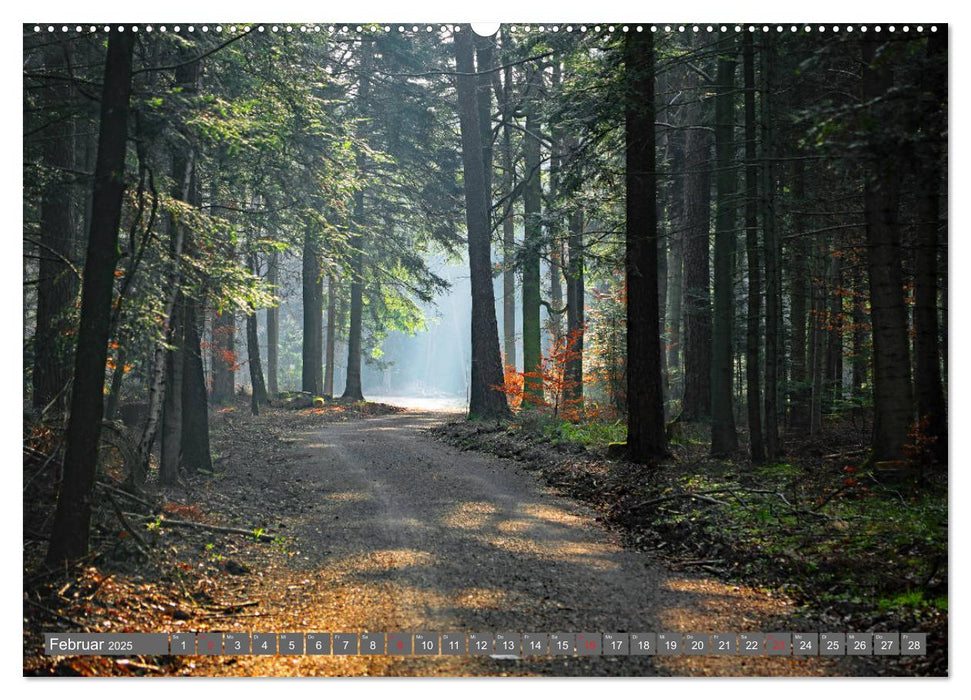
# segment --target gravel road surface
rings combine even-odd
[[[454,448],[433,439],[425,430],[455,414],[411,411],[381,417],[293,429],[283,461],[254,478],[265,509],[279,512],[299,550],[283,576],[267,574],[260,585],[276,618],[252,621],[246,628],[280,631],[465,632],[679,632],[784,631],[792,613],[788,602],[765,593],[671,570],[650,554],[622,549],[618,535],[602,527],[591,510],[550,490],[515,462]],[[496,658],[490,657],[316,657],[239,658],[219,668],[203,661],[202,673],[277,675],[823,675],[853,672],[824,659],[695,656],[661,657],[629,656]]]

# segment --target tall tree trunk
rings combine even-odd
[[[337,321],[336,317],[337,293],[337,276],[332,272],[328,277],[328,285],[327,292],[328,296],[326,328],[325,366],[323,395],[328,398],[334,398],[334,384],[336,335]]]
[[[762,120],[762,219],[766,282],[765,359],[764,417],[765,425],[765,445],[768,459],[773,462],[778,461],[780,454],[778,415],[779,369],[781,362],[779,330],[781,325],[781,278],[779,245],[776,231],[775,208],[774,137],[772,123],[771,97],[774,86],[773,62],[775,58],[771,37],[766,35],[762,54],[761,77],[762,89],[761,98]]]
[[[167,346],[174,344],[173,336],[177,328],[176,323],[180,298],[181,276],[181,261],[184,244],[184,227],[176,224],[169,217],[168,226],[170,237],[170,269],[167,280],[168,294],[164,309],[164,326],[163,330],[165,341],[156,343],[153,352],[151,376],[148,389],[148,404],[145,423],[139,440],[137,466],[129,475],[129,484],[136,489],[140,487],[148,468],[151,454],[164,408],[168,368],[167,355],[168,351]]]
[[[247,343],[247,349],[249,364],[249,371],[252,390],[251,401],[251,410],[254,416],[259,414],[259,406],[267,403],[266,388],[262,368],[258,337],[258,317],[255,309],[251,309],[251,313],[247,315],[246,325]]]
[[[627,387],[628,421],[627,456],[632,462],[643,463],[667,455],[667,442],[664,426],[658,285],[657,179],[656,173],[654,57],[653,33],[629,33],[625,43],[626,121],[626,239],[627,323]]]
[[[733,344],[732,331],[734,311],[733,279],[736,243],[735,222],[736,173],[734,167],[734,77],[736,65],[735,56],[724,53],[718,56],[715,137],[717,174],[716,180],[717,204],[714,261],[714,310],[712,340],[712,433],[711,454],[718,456],[734,452],[738,446],[732,402],[733,380]]]
[[[235,355],[235,337],[236,333],[235,310],[231,307],[222,309],[215,309],[212,324],[212,338],[210,358],[210,366],[212,375],[211,394],[212,401],[219,405],[233,400],[235,392],[235,368],[237,363]],[[218,150],[213,160],[210,178],[210,200],[213,204],[219,201],[219,181],[221,166],[220,154]],[[223,254],[232,259],[236,256],[235,244],[227,243]]]
[[[170,486],[177,483],[181,459],[183,418],[182,393],[184,362],[183,354],[184,338],[184,321],[185,299],[183,292],[178,290],[175,308],[170,323],[170,344],[174,346],[165,351],[165,386],[163,403],[159,471],[159,480],[164,485]]]
[[[556,347],[563,337],[563,277],[564,269],[562,235],[562,221],[557,210],[557,199],[562,178],[564,138],[562,125],[555,121],[550,124],[551,137],[549,189],[546,205],[548,225],[550,292],[550,300],[548,312],[551,346]],[[562,67],[559,59],[554,59],[551,86],[555,95],[560,89]]]
[[[517,365],[516,324],[516,301],[515,242],[513,201],[507,204],[508,212],[503,220],[502,230],[503,270],[503,325],[504,359],[506,365],[515,369]],[[504,150],[504,155],[509,154],[508,166],[512,168],[511,146],[505,137],[508,137],[508,127],[505,127],[504,143],[510,150]],[[508,185],[508,189],[504,188],[507,197],[512,191],[512,177],[511,172],[507,170],[510,174],[504,176]]]
[[[363,400],[363,393],[361,375],[362,339],[363,303],[363,279],[364,271],[362,242],[358,239],[352,243],[352,275],[350,289],[350,321],[348,334],[347,357],[347,368],[344,392],[342,398],[352,400]],[[363,214],[363,206],[355,210]],[[359,233],[354,237],[362,235]]]
[[[658,271],[657,272],[658,320],[658,337],[660,357],[662,396],[662,404],[666,405],[669,393],[666,344],[668,269],[668,263],[667,242],[670,234],[664,230],[665,226],[664,206],[660,203],[662,198],[658,197],[658,203],[656,208],[655,219],[657,223],[657,234],[656,238]]]
[[[249,369],[252,392],[251,399],[251,409],[254,415],[258,415],[259,406],[268,404],[267,389],[262,366],[258,335],[258,315],[255,308],[251,308],[251,312],[247,317],[247,352],[249,363]],[[249,261],[251,270],[255,276],[259,276],[259,262],[256,254],[252,253]]]
[[[745,128],[745,186],[746,190],[745,209],[746,247],[748,271],[748,294],[746,338],[746,396],[751,458],[755,464],[765,461],[765,449],[763,440],[761,416],[760,363],[761,279],[758,233],[758,166],[756,153],[754,41],[752,33],[746,32],[743,37]]]
[[[913,412],[907,318],[903,295],[903,276],[901,264],[900,228],[898,213],[901,176],[898,159],[887,157],[887,153],[874,153],[868,163],[864,192],[866,231],[869,250],[868,269],[874,353],[874,420],[873,443],[874,457],[877,461],[902,459],[913,417]],[[877,103],[893,86],[893,76],[885,61],[875,62],[877,40],[875,36],[863,42],[864,71],[863,76],[864,99]]]
[[[488,200],[485,190],[475,82],[473,75],[473,47],[470,27],[464,26],[453,36],[457,71],[456,82],[461,132],[468,246],[472,300],[471,333],[472,358],[469,417],[488,419],[502,419],[509,415],[506,396],[499,388],[503,382],[492,281]]]
[[[494,43],[492,37],[483,37],[476,34],[473,38],[476,56],[477,84],[477,104],[479,123],[480,138],[482,146],[482,153],[485,191],[490,212],[492,208],[493,145],[492,130],[492,75],[489,71],[493,69],[494,57]],[[490,216],[490,232],[491,230],[491,214]]]
[[[112,297],[123,193],[134,34],[113,32],[109,35],[102,94],[98,153],[94,178],[92,212],[82,292],[81,314],[75,360],[70,417],[67,430],[63,477],[60,487],[47,559],[48,565],[57,566],[85,555],[88,547],[92,492],[95,478],[103,405],[103,394]]]
[[[582,405],[583,397],[583,359],[585,324],[584,292],[583,243],[584,213],[582,209],[576,209],[571,215],[569,221],[567,281],[567,332],[572,344],[573,353],[567,363],[566,374],[570,390],[567,398]]]
[[[322,393],[322,281],[318,245],[315,237],[308,226],[304,236],[302,260],[303,335],[302,340],[302,390],[316,396]]]
[[[840,258],[831,251],[827,262],[829,283],[828,292],[829,309],[827,315],[827,336],[824,402],[828,413],[832,412],[834,407],[842,398],[843,350],[842,293],[843,288]]]
[[[563,261],[562,246],[560,240],[552,240],[550,250],[550,296],[549,323],[552,344],[559,342],[563,334],[562,313],[564,308],[563,275]]]
[[[335,317],[337,329],[343,329],[347,327],[347,322],[349,310],[349,298],[344,296],[339,295],[338,298]],[[340,355],[346,355],[346,339],[342,337],[338,330],[335,334],[335,354]],[[346,366],[339,365],[335,361],[334,377],[335,385],[340,384],[342,380],[346,382]],[[339,278],[339,284],[343,284],[343,280]]]
[[[515,206],[514,189],[515,169],[513,157],[512,138],[510,122],[512,118],[512,67],[505,67],[504,72],[503,87],[503,137],[502,160],[503,175],[502,192],[506,200],[503,210],[502,229],[503,273],[503,325],[504,359],[506,365],[515,369],[517,365],[516,336],[515,259]]]
[[[193,473],[199,470],[208,471],[212,469],[210,449],[208,413],[208,400],[202,356],[201,337],[201,323],[204,318],[205,290],[186,288],[182,311],[181,386],[171,385],[172,390],[181,394],[180,406],[181,418],[180,442],[178,463],[183,471]],[[197,208],[200,203],[199,191],[200,179],[193,154],[190,149],[184,156],[174,159],[175,171],[183,174],[181,195],[184,201]],[[186,95],[196,94],[199,88],[200,62],[191,62],[176,68],[176,82],[183,87]],[[198,245],[191,230],[185,233],[186,256],[193,257],[198,256]]]
[[[670,260],[669,269],[667,329],[667,359],[666,363],[671,395],[676,396],[681,395],[683,383],[681,376],[681,351],[682,337],[681,328],[683,308],[684,260],[683,231],[677,230],[672,233],[670,240]],[[674,220],[675,228],[680,229],[683,224],[683,217]]]
[[[212,467],[209,430],[208,395],[206,388],[201,344],[204,307],[200,300],[191,300],[186,303],[183,324],[182,413],[183,424],[181,436],[182,470],[191,474],[200,471],[212,472]]]
[[[818,436],[822,428],[822,403],[824,352],[826,333],[825,325],[826,319],[825,287],[822,280],[825,261],[819,249],[813,249],[811,256],[812,262],[810,267],[811,287],[810,336],[809,380],[810,391],[809,412],[809,433],[813,436]]]
[[[54,120],[44,131],[43,163],[48,180],[43,192],[40,211],[39,271],[37,293],[36,326],[33,347],[34,357],[32,377],[33,406],[42,411],[60,394],[63,399],[56,408],[60,414],[67,405],[67,393],[62,394],[69,380],[73,346],[71,342],[73,321],[72,316],[78,289],[78,278],[71,263],[74,258],[75,232],[72,197],[68,173],[74,169],[74,134],[73,119],[62,118]],[[68,42],[55,41],[47,48],[45,65],[52,74],[66,70]],[[70,103],[71,89],[69,81],[56,81],[48,91],[56,108]]]
[[[212,385],[211,392],[213,402],[219,404],[231,401],[235,392],[235,369],[236,365],[235,348],[235,337],[236,333],[235,312],[234,308],[225,308],[221,310],[215,310],[212,325],[212,348],[210,361],[212,376]]]
[[[685,130],[670,131],[667,137],[668,161],[670,170],[669,185],[666,191],[669,202],[670,231],[668,237],[669,250],[666,327],[666,364],[669,390],[672,395],[681,396],[683,385],[680,380],[681,330],[684,275],[684,245],[685,207],[684,164]]]
[[[162,418],[162,436],[159,471],[159,477],[162,484],[173,485],[177,483],[181,462],[184,423],[183,394],[186,310],[191,301],[187,296],[181,281],[181,276],[176,276],[173,288],[177,290],[177,299],[171,325],[171,348],[166,351],[165,390]],[[172,175],[175,185],[172,193],[172,197],[190,205],[197,203],[193,187],[195,177],[193,152],[188,145],[178,144],[172,148]],[[174,79],[185,97],[198,91],[199,63],[194,61],[177,66]],[[169,225],[174,228],[183,228],[185,255],[191,255],[194,249],[191,230],[172,217]]]
[[[523,370],[526,374],[524,385],[524,402],[540,403],[543,398],[543,379],[538,375],[541,371],[541,341],[540,318],[541,292],[540,277],[540,254],[543,242],[541,212],[542,187],[541,180],[541,151],[539,111],[543,79],[541,69],[532,65],[530,72],[524,141],[526,179],[523,192],[525,229],[523,261],[522,304]]]
[[[267,389],[270,395],[275,397],[278,393],[278,376],[279,326],[279,307],[274,305],[266,309],[267,345]],[[271,255],[268,265],[267,278],[268,283],[273,287],[275,292],[279,282],[279,253],[274,251]]]
[[[348,354],[345,388],[342,398],[352,400],[364,400],[361,376],[364,267],[364,234],[366,229],[364,195],[363,188],[355,191],[354,228],[350,241],[352,252],[352,273],[350,289],[350,321],[348,339]],[[367,115],[370,93],[370,73],[372,69],[373,49],[371,42],[367,41],[362,46],[361,72],[358,91],[359,112]],[[366,158],[362,152],[358,157],[357,166],[359,172],[363,176],[367,168]]]
[[[682,419],[686,421],[707,421],[711,414],[711,383],[712,317],[710,283],[711,152],[712,148],[712,133],[705,128],[691,128],[686,135],[685,160],[684,295],[684,386],[682,406]],[[689,112],[689,124],[698,126],[709,121],[706,117],[707,105],[703,98],[707,89],[699,79],[697,87],[698,99]]]
[[[943,167],[943,152],[947,142],[946,106],[947,100],[947,29],[929,35],[924,81],[925,89],[933,103],[927,113],[932,116],[926,143],[920,156],[922,192],[918,204],[918,223],[915,269],[915,384],[918,421],[924,421],[923,434],[935,440],[931,448],[938,462],[947,465],[948,447],[947,413],[941,374],[941,352],[946,352],[947,344],[941,340],[938,318],[938,245],[940,225],[940,197]]]
[[[124,344],[119,344],[118,353],[114,370],[113,369],[109,393],[105,408],[104,419],[110,421],[114,420],[118,409],[128,355],[127,348]]]
[[[853,325],[852,342],[853,351],[851,368],[852,394],[857,401],[862,399],[867,381],[867,360],[865,348],[867,319],[864,308],[865,302],[868,296],[864,265],[862,262],[858,262],[855,267],[853,294],[853,302],[852,321]]]
[[[806,186],[804,162],[796,151],[792,167],[792,198],[795,209],[793,216],[794,227],[790,256],[792,261],[790,280],[791,354],[790,425],[794,431],[808,431],[810,427],[810,383],[807,377],[807,291],[808,287],[807,260],[806,217],[803,212],[806,200]]]

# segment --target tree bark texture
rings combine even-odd
[[[316,396],[322,392],[322,283],[318,241],[309,228],[305,231],[302,254],[302,288],[303,310],[302,360],[302,390]]]
[[[625,44],[626,194],[627,363],[628,436],[627,441],[627,458],[636,463],[644,463],[667,455],[661,370],[660,320],[658,292],[657,176],[656,169],[654,57],[653,33],[629,33]]]
[[[500,388],[503,382],[492,280],[488,202],[485,188],[475,83],[471,27],[463,26],[454,36],[454,48],[458,75],[456,79],[461,134],[472,308],[471,326],[472,352],[469,415],[474,418],[501,419],[510,415],[506,398]]]
[[[88,548],[92,493],[95,478],[103,407],[103,394],[113,286],[122,200],[125,187],[125,168],[134,34],[113,32],[109,35],[102,92],[98,153],[95,170],[92,209],[82,293],[81,313],[75,358],[70,417],[67,430],[63,477],[59,491],[47,561],[52,567],[85,556]]]
[[[877,148],[868,160],[864,196],[871,313],[873,331],[874,379],[874,417],[873,442],[874,458],[879,461],[903,459],[909,431],[913,421],[913,411],[907,315],[903,297],[903,275],[901,263],[901,235],[899,217],[900,177],[899,159]],[[863,44],[864,73],[863,77],[864,99],[876,101],[893,87],[893,76],[886,61],[876,61],[878,44],[877,38],[868,38]]]
[[[73,316],[79,281],[71,263],[74,258],[75,228],[72,210],[72,195],[68,172],[74,169],[74,133],[73,120],[62,117],[53,121],[44,131],[43,163],[49,181],[43,191],[40,209],[40,235],[36,325],[33,347],[34,358],[32,375],[33,407],[42,411],[58,396],[64,397],[57,407],[59,413],[68,405],[66,388],[70,377],[73,342]],[[68,42],[54,41],[45,52],[45,64],[52,73],[66,70]],[[56,81],[48,90],[52,103],[69,103],[71,95],[70,82]]]
[[[765,293],[766,307],[765,330],[765,381],[764,398],[765,444],[767,458],[772,462],[778,461],[781,449],[779,438],[778,422],[779,370],[781,363],[779,330],[781,326],[781,271],[779,245],[776,226],[775,195],[776,181],[774,165],[774,135],[772,127],[772,91],[774,87],[773,63],[774,55],[771,37],[765,37],[762,53],[761,73],[762,149],[761,195],[762,223],[766,282]]]
[[[915,267],[915,302],[914,315],[915,337],[915,380],[917,419],[924,423],[923,434],[934,440],[931,449],[938,463],[946,465],[948,454],[948,435],[947,412],[941,372],[941,354],[946,353],[947,343],[942,341],[938,321],[939,264],[938,257],[941,223],[940,195],[943,178],[943,153],[947,145],[946,105],[947,101],[947,32],[946,28],[929,36],[923,85],[926,98],[932,102],[926,112],[931,116],[926,143],[920,153],[922,192],[918,205],[918,233]]]
[[[267,347],[267,390],[270,396],[276,396],[279,391],[278,385],[279,347],[279,306],[273,305],[266,309]],[[279,283],[279,253],[274,251],[271,255],[268,265],[267,282],[273,287],[275,293]]]
[[[715,129],[715,141],[717,170],[716,183],[716,199],[717,203],[714,260],[714,307],[712,341],[711,393],[712,397],[712,436],[711,451],[713,455],[727,455],[737,450],[738,444],[733,411],[733,342],[732,331],[734,311],[734,278],[736,236],[735,232],[736,178],[734,167],[734,77],[736,66],[735,56],[722,53],[718,58]]]
[[[323,395],[328,398],[334,398],[334,382],[337,318],[337,276],[332,273],[328,276],[327,297],[326,343],[325,352],[325,366]]]
[[[758,187],[759,167],[756,151],[756,127],[754,42],[752,33],[746,32],[743,37],[745,136],[745,219],[748,286],[746,336],[746,400],[751,460],[756,464],[765,461],[765,448],[763,439],[761,413],[762,407],[760,366],[761,266],[758,235]]]
[[[365,282],[364,237],[367,230],[365,205],[363,188],[355,191],[354,228],[350,240],[351,250],[350,319],[348,335],[348,350],[345,388],[342,398],[357,401],[364,400],[361,373],[363,313],[363,291]],[[369,104],[373,49],[371,42],[365,42],[362,46],[362,61],[358,92],[359,112],[366,115]],[[367,171],[367,158],[362,152],[358,157],[357,167],[362,176]]]
[[[710,269],[711,169],[712,133],[706,129],[692,129],[687,132],[685,150],[685,165],[684,290],[683,296],[684,316],[684,386],[682,406],[682,419],[686,421],[707,421],[711,414],[711,377],[712,321]],[[697,86],[698,99],[689,112],[689,124],[707,124],[707,105],[703,98],[707,87],[699,80]]]
[[[541,143],[538,131],[540,127],[539,114],[539,104],[543,81],[541,72],[538,67],[531,67],[529,82],[524,141],[525,176],[526,180],[523,192],[525,232],[523,254],[522,310],[523,370],[526,374],[524,384],[524,401],[541,402],[543,397],[543,383],[537,373],[541,372],[541,338],[540,317],[541,295],[540,257],[543,241],[541,214],[542,186],[541,181]]]

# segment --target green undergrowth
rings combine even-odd
[[[536,412],[525,412],[518,415],[513,428],[529,437],[554,444],[566,444],[577,445],[587,448],[602,448],[613,442],[626,442],[627,430],[626,422],[619,420],[602,420],[572,421],[560,419]]]
[[[904,609],[918,610],[927,608],[946,613],[948,609],[948,599],[946,595],[928,597],[922,590],[915,590],[892,596],[883,598],[877,601],[878,607],[883,610],[892,611]]]
[[[761,467],[717,462],[707,464],[705,473],[670,477],[665,486],[653,492],[656,499],[671,497],[637,513],[649,519],[649,526],[663,535],[687,537],[697,544],[695,554],[701,558],[716,552],[712,565],[729,573],[776,585],[804,598],[811,597],[844,608],[864,608],[875,603],[885,611],[947,609],[947,506],[942,494],[933,490],[911,489],[904,493],[894,488],[879,485],[866,474],[850,477],[828,472],[824,467],[789,463]]]

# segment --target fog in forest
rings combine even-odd
[[[439,410],[467,410],[471,364],[471,298],[467,257],[448,260],[442,253],[427,257],[429,270],[449,282],[449,289],[437,296],[431,303],[418,303],[425,319],[425,329],[414,334],[393,330],[380,342],[380,358],[366,354],[362,370],[363,389],[367,399],[406,407]],[[285,268],[292,268],[292,274],[285,277],[278,292],[280,298],[280,349],[279,387],[281,391],[299,391],[301,378],[301,322],[303,312],[299,287],[299,258],[284,262]],[[334,393],[339,396],[343,392],[346,372],[346,328],[338,328],[336,333]],[[245,353],[245,326],[238,321],[235,346],[240,349],[240,370],[236,374],[237,387],[245,391],[250,390]],[[497,319],[500,337],[503,321],[501,276],[494,280]],[[267,357],[265,310],[259,313],[261,357]],[[517,324],[517,357],[522,358],[520,330]],[[520,306],[520,294],[516,295],[516,306]],[[545,323],[545,308],[541,314]]]
[[[467,406],[470,375],[471,341],[469,331],[471,312],[468,265],[465,260],[449,262],[439,257],[429,261],[430,270],[450,282],[450,288],[432,302],[421,305],[427,329],[412,336],[400,331],[392,331],[380,346],[383,354],[379,361],[366,362],[362,368],[362,379],[365,396],[373,401],[378,396],[389,403],[418,407],[436,406],[462,408]]]

